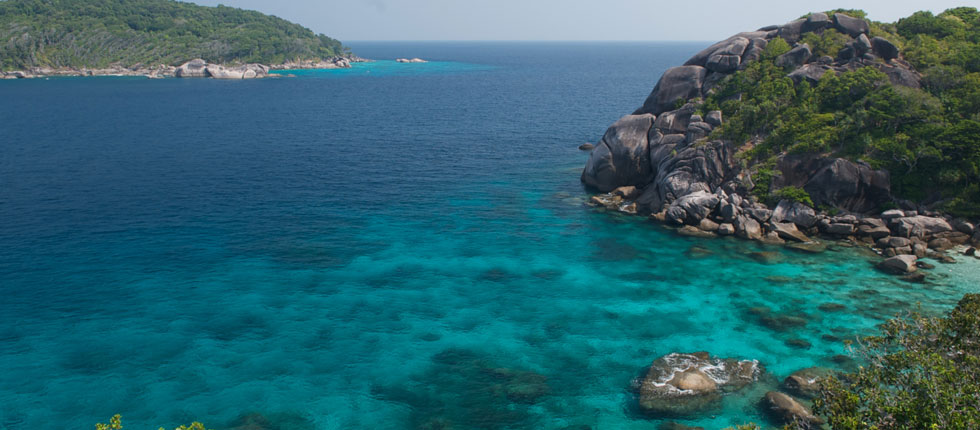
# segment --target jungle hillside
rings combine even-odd
[[[194,58],[202,58],[211,63],[232,64],[248,63],[279,64],[289,61],[326,59],[338,56],[350,55],[350,51],[337,40],[285,20],[257,12],[222,6],[208,7],[172,0],[0,0],[0,70],[23,70],[35,67],[68,68],[149,65],[175,65]]]

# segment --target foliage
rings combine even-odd
[[[834,430],[874,429],[878,430],[905,429],[980,429],[980,295],[971,294],[964,297],[949,315],[941,318],[925,317],[917,313],[892,320],[883,325],[881,335],[864,339],[858,343],[856,350],[867,363],[855,373],[828,380],[815,406],[816,412],[826,417]]]
[[[814,206],[813,202],[809,194],[802,188],[794,186],[789,186],[778,189],[774,194],[775,200],[787,200],[794,202],[802,203],[812,207]]]
[[[828,29],[819,34],[815,32],[806,33],[800,42],[809,44],[812,54],[818,56],[825,56],[836,57],[840,49],[844,48],[846,44],[851,39],[846,35],[841,33],[834,29]]]
[[[99,423],[95,424],[96,430],[120,430],[124,427],[121,424],[121,414],[117,414],[110,418],[109,424]]]
[[[121,418],[121,414],[115,414],[110,420],[110,424],[99,423],[95,425],[96,430],[122,430]],[[189,425],[181,425],[174,430],[208,430],[201,422],[194,422]],[[164,428],[160,426],[159,430],[164,430]]]
[[[756,61],[719,83],[704,102],[703,110],[722,110],[728,121],[714,131],[712,137],[743,143],[753,142],[742,155],[748,166],[759,172],[753,178],[758,186],[766,185],[766,168],[758,167],[783,153],[816,153],[863,161],[891,173],[892,191],[900,197],[919,201],[933,195],[945,200],[947,209],[960,216],[980,215],[980,42],[980,11],[967,7],[948,10],[935,16],[928,12],[919,12],[894,24],[871,23],[872,33],[885,37],[903,49],[903,55],[923,76],[923,89],[894,86],[886,75],[873,66],[842,73],[827,72],[815,85],[804,83],[794,84],[773,61],[790,47],[780,38],[774,39]],[[818,55],[831,55],[849,38],[833,30],[826,30],[822,34],[810,33],[803,38]],[[769,192],[768,188],[753,192],[764,199]],[[854,11],[834,11],[856,16],[864,16]]]
[[[257,12],[222,6],[208,7],[172,0],[0,0],[0,69],[24,69],[41,66],[58,67],[103,67],[113,64],[128,66],[140,64],[177,64],[195,58],[220,63],[251,63],[277,64],[291,60],[320,59],[349,54],[340,42],[285,20]]]

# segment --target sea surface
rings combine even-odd
[[[640,414],[630,384],[656,357],[673,352],[708,351],[715,356],[759,360],[768,373],[755,387],[728,396],[719,408],[679,421],[715,429],[747,421],[766,422],[755,407],[762,394],[791,372],[810,366],[852,367],[842,340],[874,332],[876,324],[907,309],[946,312],[965,292],[978,292],[980,273],[975,260],[936,267],[927,284],[910,284],[875,271],[867,251],[839,246],[816,256],[735,240],[688,239],[649,221],[590,209],[578,177],[588,156],[577,145],[596,141],[610,123],[639,106],[666,67],[680,64],[706,43],[352,43],[355,53],[382,61],[331,71],[294,71],[295,77],[242,81],[118,78],[66,78],[0,82],[0,430],[85,429],[120,412],[126,430],[170,428],[199,419],[211,428],[320,429],[654,429],[666,418]],[[396,57],[423,57],[431,63],[397,64]]]

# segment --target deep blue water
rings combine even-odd
[[[977,263],[940,265],[927,285],[908,284],[873,271],[867,254],[849,248],[812,256],[739,241],[687,239],[641,219],[600,213],[583,205],[586,195],[577,178],[587,157],[576,146],[597,139],[611,122],[638,107],[665,68],[681,63],[705,44],[354,43],[355,52],[369,58],[424,57],[428,64],[367,63],[350,70],[297,72],[298,77],[250,81],[102,78],[0,81],[0,429],[85,428],[121,412],[127,429],[152,429],[200,420],[214,428],[232,427],[241,414],[262,413],[280,430],[446,428],[655,428],[660,419],[636,413],[629,382],[661,354],[707,350],[718,356],[760,360],[772,375],[754,389],[728,397],[721,409],[688,422],[715,428],[746,421],[761,421],[754,404],[772,382],[808,365],[840,366],[841,339],[872,331],[882,320],[918,303],[928,310],[946,310],[980,281]],[[760,323],[761,306],[776,315],[804,316],[807,325],[781,328]],[[845,311],[823,314],[818,305],[843,303]],[[787,345],[792,338],[811,342],[809,350]]]

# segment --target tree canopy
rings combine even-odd
[[[252,63],[277,64],[293,60],[325,59],[350,53],[339,41],[282,19],[257,12],[222,6],[207,7],[171,0],[2,0],[0,4],[0,69],[10,70],[37,67],[104,67],[115,63],[124,66],[162,64],[174,65],[195,58],[217,63]]]
[[[945,211],[964,216],[980,216],[980,12],[970,6],[948,10],[937,15],[927,12],[918,12],[893,24],[871,22],[871,35],[886,38],[900,48],[904,57],[922,76],[922,89],[893,85],[885,74],[872,67],[841,73],[828,72],[815,84],[804,82],[796,84],[786,76],[787,71],[775,64],[775,58],[789,50],[790,46],[778,37],[770,43],[760,59],[721,83],[703,106],[704,110],[722,110],[728,120],[714,135],[740,143],[752,141],[757,144],[743,155],[750,166],[756,166],[764,177],[776,156],[785,153],[820,153],[863,161],[890,172],[894,195],[916,201],[939,201]],[[809,34],[803,38],[816,55],[835,55],[850,39],[833,29]],[[847,11],[853,16],[863,16],[863,12]],[[770,191],[761,189],[762,198]]]

